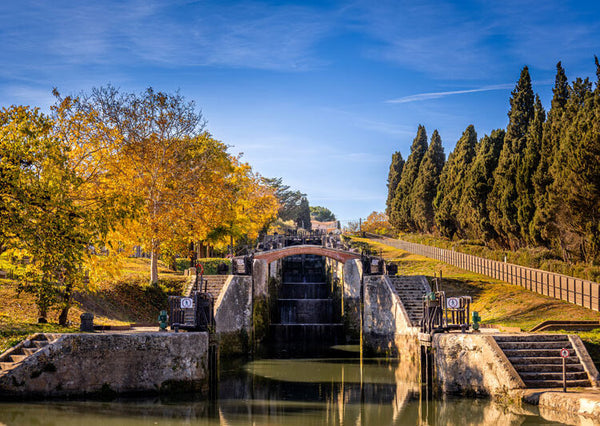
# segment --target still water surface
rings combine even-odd
[[[337,359],[279,360],[260,360],[223,368],[220,374],[219,397],[214,403],[187,394],[171,398],[121,399],[109,402],[79,401],[32,403],[0,403],[0,424],[11,425],[101,426],[116,425],[284,425],[288,426],[331,425],[520,425],[555,424],[531,412],[502,406],[486,400],[468,399],[452,399],[428,401],[420,397],[419,385],[414,383],[415,371],[405,371],[399,363],[381,359],[366,359],[361,367],[357,359],[341,358]]]

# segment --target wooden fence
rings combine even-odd
[[[393,239],[386,239],[385,243],[394,247],[416,254],[442,261],[458,267],[467,270],[523,287],[534,292],[579,305],[600,312],[600,284],[586,280],[498,261],[483,258],[467,254],[435,247]]]

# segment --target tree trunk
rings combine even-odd
[[[152,243],[151,256],[151,269],[150,284],[154,284],[158,282],[158,240],[154,239],[153,239]]]
[[[68,317],[68,313],[70,309],[70,302],[69,305],[66,306],[62,308],[62,309],[59,316],[59,325],[62,326],[67,326]]]
[[[39,312],[38,323],[47,323],[47,312],[48,314],[47,307],[45,306],[38,306]]]
[[[59,316],[59,326],[67,326],[68,318],[68,313],[71,306],[72,301],[73,287],[73,283],[69,280],[66,286],[65,291],[63,295],[63,302],[64,304]]]

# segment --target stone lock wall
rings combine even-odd
[[[432,345],[436,379],[439,392],[446,393],[471,395],[492,396],[499,398],[509,395],[509,391],[526,387],[525,385],[491,335],[447,333],[433,335]]]
[[[207,358],[208,352],[208,333],[174,333],[156,332],[133,334],[64,334],[51,344],[26,358],[20,365],[0,377],[0,396],[8,398],[37,398],[94,395],[109,395],[125,393],[166,393],[186,391],[206,391],[208,384]]]

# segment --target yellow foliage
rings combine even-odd
[[[393,235],[393,227],[389,224],[388,218],[386,214],[382,212],[377,212],[373,211],[362,224],[362,231],[382,235]]]

